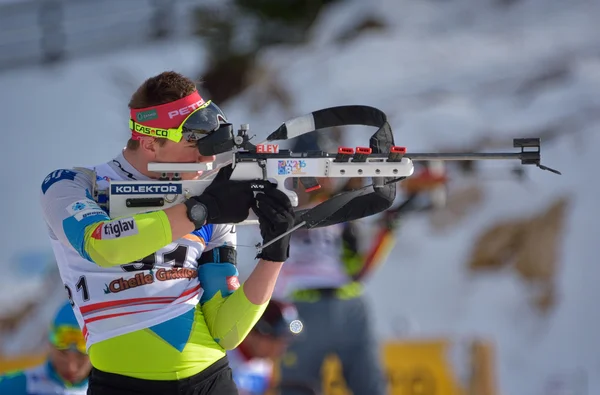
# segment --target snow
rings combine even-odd
[[[265,105],[258,112],[250,108],[259,88],[253,88],[221,107],[238,123],[249,123],[258,140],[277,128],[285,119],[324,107],[346,104],[363,104],[378,107],[388,114],[398,143],[416,151],[463,148],[479,138],[492,136],[510,151],[512,138],[536,136],[548,128],[558,128],[566,134],[543,142],[541,162],[564,173],[560,176],[528,166],[526,183],[503,179],[483,184],[485,200],[449,232],[435,232],[425,217],[412,216],[404,220],[390,259],[367,281],[367,293],[372,303],[376,327],[380,338],[448,336],[459,340],[476,336],[495,341],[501,395],[542,395],[550,377],[584,372],[589,394],[600,393],[600,317],[596,305],[600,292],[595,283],[600,275],[594,245],[600,221],[596,208],[600,179],[593,170],[599,153],[600,65],[597,29],[600,2],[579,0],[570,2],[529,0],[504,9],[489,1],[418,2],[381,0],[334,5],[322,17],[312,33],[313,42],[297,48],[279,47],[263,51],[260,59],[283,83],[293,97],[293,114],[286,113],[276,104]],[[37,195],[40,181],[57,167],[100,163],[121,149],[126,137],[126,99],[136,85],[149,76],[169,68],[192,74],[202,65],[203,50],[193,40],[78,61],[48,69],[29,68],[0,75],[5,152],[1,159],[3,168],[18,169],[19,173],[2,172],[0,181],[13,194],[3,194],[0,212],[4,221],[0,264],[8,272],[0,281],[0,312],[14,308],[17,301],[12,295],[33,292],[42,274],[17,272],[12,264],[17,251],[49,249],[36,200],[22,198]],[[543,317],[529,305],[530,289],[511,271],[475,276],[467,274],[465,263],[476,235],[493,221],[539,213],[560,196],[570,195],[566,226],[559,250],[561,255],[558,280],[559,301],[554,311]],[[392,25],[388,31],[367,33],[348,44],[336,44],[338,34],[361,19],[362,14],[379,16]],[[561,77],[528,94],[522,91],[523,84],[547,68],[564,71]],[[251,246],[257,240],[255,228],[239,229],[240,246]],[[350,144],[364,144],[365,132],[353,128],[347,137]],[[253,262],[251,252],[243,255],[240,269],[246,276]],[[506,168],[507,163],[487,162],[485,168]],[[50,319],[47,315],[29,325],[41,327]],[[111,80],[113,73],[125,73],[116,84]],[[13,342],[13,351],[25,342]]]
[[[418,326],[412,336],[451,336],[460,338],[474,336],[494,339],[498,354],[498,367],[502,394],[539,394],[541,384],[549,373],[583,367],[589,376],[591,388],[598,387],[598,348],[594,333],[600,328],[600,321],[593,302],[597,293],[594,285],[598,270],[594,265],[593,246],[596,223],[594,192],[598,191],[597,181],[591,190],[589,174],[577,171],[593,164],[595,150],[588,149],[562,160],[559,168],[564,171],[559,188],[554,175],[530,173],[535,182],[535,191],[529,191],[511,182],[498,182],[487,185],[485,204],[459,225],[455,231],[436,236],[428,231],[428,226],[422,218],[412,218],[404,223],[396,246],[391,255],[403,258],[389,261],[369,282],[369,289],[380,328],[389,328],[390,315],[405,316]],[[469,277],[463,268],[473,239],[492,219],[517,217],[521,214],[546,207],[551,198],[575,190],[575,200],[570,208],[563,244],[559,249],[562,255],[558,288],[560,300],[556,310],[545,318],[541,317],[528,305],[527,290],[513,272],[506,271],[500,274]],[[569,142],[563,139],[545,150],[546,157],[551,158],[563,152]],[[590,135],[588,147],[597,146],[600,141],[599,135]],[[390,327],[384,337],[395,336]],[[388,289],[387,298],[380,295]]]

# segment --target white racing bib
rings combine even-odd
[[[207,242],[221,243],[235,244],[235,234],[230,233],[228,225],[208,225],[170,244],[137,262],[108,268],[99,266],[85,259],[71,246],[59,241],[58,237],[51,235],[51,241],[61,277],[77,318],[85,336],[88,349],[94,343],[127,333],[157,325],[187,312],[197,305],[203,292],[197,276],[197,260],[206,249]],[[137,234],[138,230],[134,218],[124,218],[98,227],[91,236],[97,239],[112,239]],[[64,219],[64,223],[98,214],[98,207],[87,199],[71,202],[66,211],[71,217]],[[110,180],[124,180],[107,164],[95,167],[97,189],[108,189]]]

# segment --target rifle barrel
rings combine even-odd
[[[519,152],[514,152],[512,153],[406,153],[404,156],[414,161],[438,160],[447,161],[481,160],[500,159],[523,159],[523,153]]]

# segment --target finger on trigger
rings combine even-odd
[[[291,208],[291,202],[288,196],[282,191],[278,189],[274,188],[274,189],[266,191],[265,190],[265,195],[266,195],[270,197],[280,205],[281,205],[287,208]]]
[[[273,198],[270,194],[264,193],[260,193],[256,195],[256,200],[262,203],[268,204],[270,206],[274,208],[281,205],[278,201],[278,200]]]
[[[270,216],[274,216],[279,214],[279,210],[277,210],[277,206],[275,206],[267,199],[257,199],[259,204],[256,204],[256,209],[262,213],[263,215]]]

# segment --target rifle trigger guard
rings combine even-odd
[[[268,179],[266,165],[266,160],[262,159],[258,159],[257,162],[258,166],[261,168],[262,172],[262,176],[263,180],[267,180]]]

